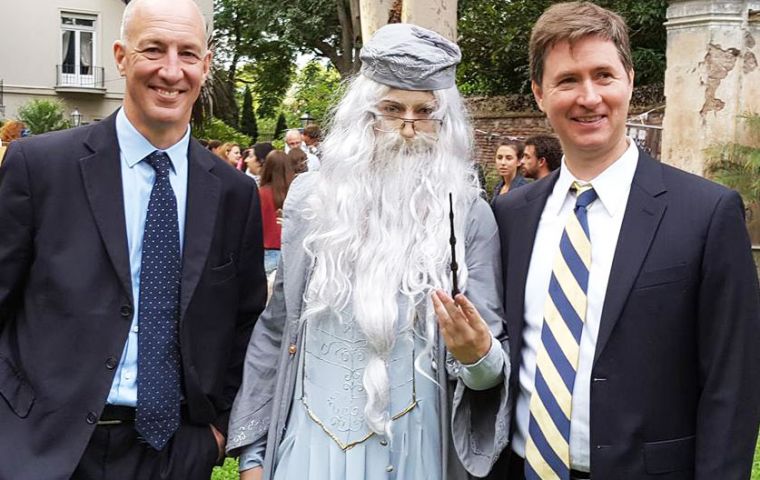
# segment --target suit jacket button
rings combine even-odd
[[[117,362],[115,358],[114,357],[110,357],[106,360],[105,364],[106,368],[110,370],[112,370],[117,366]]]
[[[131,318],[132,314],[133,311],[131,306],[129,305],[122,305],[120,308],[120,313],[122,317],[127,318]]]
[[[295,344],[290,344],[288,348],[288,351],[290,355],[294,355],[297,351],[297,348]]]
[[[94,424],[96,423],[98,419],[97,415],[93,412],[89,412],[86,417],[86,420],[88,424]]]

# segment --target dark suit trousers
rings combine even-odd
[[[212,431],[208,425],[193,425],[183,421],[178,430],[162,451],[155,451],[139,437],[132,424],[102,425],[97,426],[73,475],[71,480],[209,480],[218,455],[218,447]]]

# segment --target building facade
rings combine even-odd
[[[3,26],[0,30],[0,97],[0,119],[14,119],[20,106],[33,99],[58,99],[72,118],[84,124],[104,118],[117,109],[124,96],[124,82],[118,72],[113,58],[112,45],[119,37],[120,22],[127,0],[29,0],[13,2],[13,8],[2,9]],[[213,0],[197,0],[211,30],[213,17]]]

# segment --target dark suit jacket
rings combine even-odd
[[[0,169],[0,479],[68,479],[81,457],[105,403],[130,328],[133,306],[118,147],[114,116],[93,125],[13,142]],[[229,412],[241,379],[243,358],[252,327],[266,301],[259,199],[254,182],[222,162],[192,139],[188,151],[188,185],[181,288],[179,332],[183,374],[183,392],[192,423],[212,424],[226,433]]]
[[[687,479],[724,480],[749,478],[760,414],[760,295],[740,198],[734,191],[657,162],[641,151],[631,189],[610,274],[594,358],[590,397],[591,477],[604,480],[651,479],[666,480]],[[556,171],[540,181],[518,189],[497,201],[495,212],[500,229],[505,287],[505,306],[512,360],[511,392],[516,393],[521,350],[526,277],[539,218],[560,171]]]
[[[510,183],[510,187],[507,193],[511,192],[518,187],[529,184],[528,180],[524,177],[518,173],[513,179]],[[492,193],[491,200],[491,204],[493,208],[497,199],[501,196],[499,193],[504,184],[503,177],[495,186]]]

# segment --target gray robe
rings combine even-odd
[[[247,351],[243,383],[237,395],[230,418],[227,449],[229,454],[236,455],[244,447],[267,435],[263,478],[270,479],[291,408],[298,366],[301,362],[300,351],[302,328],[300,321],[304,292],[311,270],[311,260],[301,246],[310,224],[303,216],[301,208],[318,178],[318,173],[302,174],[292,185],[285,203],[281,250],[282,260],[277,272],[271,300],[255,326]],[[485,476],[507,444],[512,403],[508,397],[507,381],[510,373],[507,335],[504,331],[501,295],[502,287],[498,233],[491,209],[483,200],[477,199],[467,212],[460,212],[466,217],[465,258],[469,274],[465,293],[486,321],[505,352],[504,379],[499,385],[484,391],[475,391],[467,388],[457,374],[461,367],[446,350],[439,334],[433,354],[437,364],[447,367],[437,369],[437,381],[441,386],[439,404],[443,480]]]

